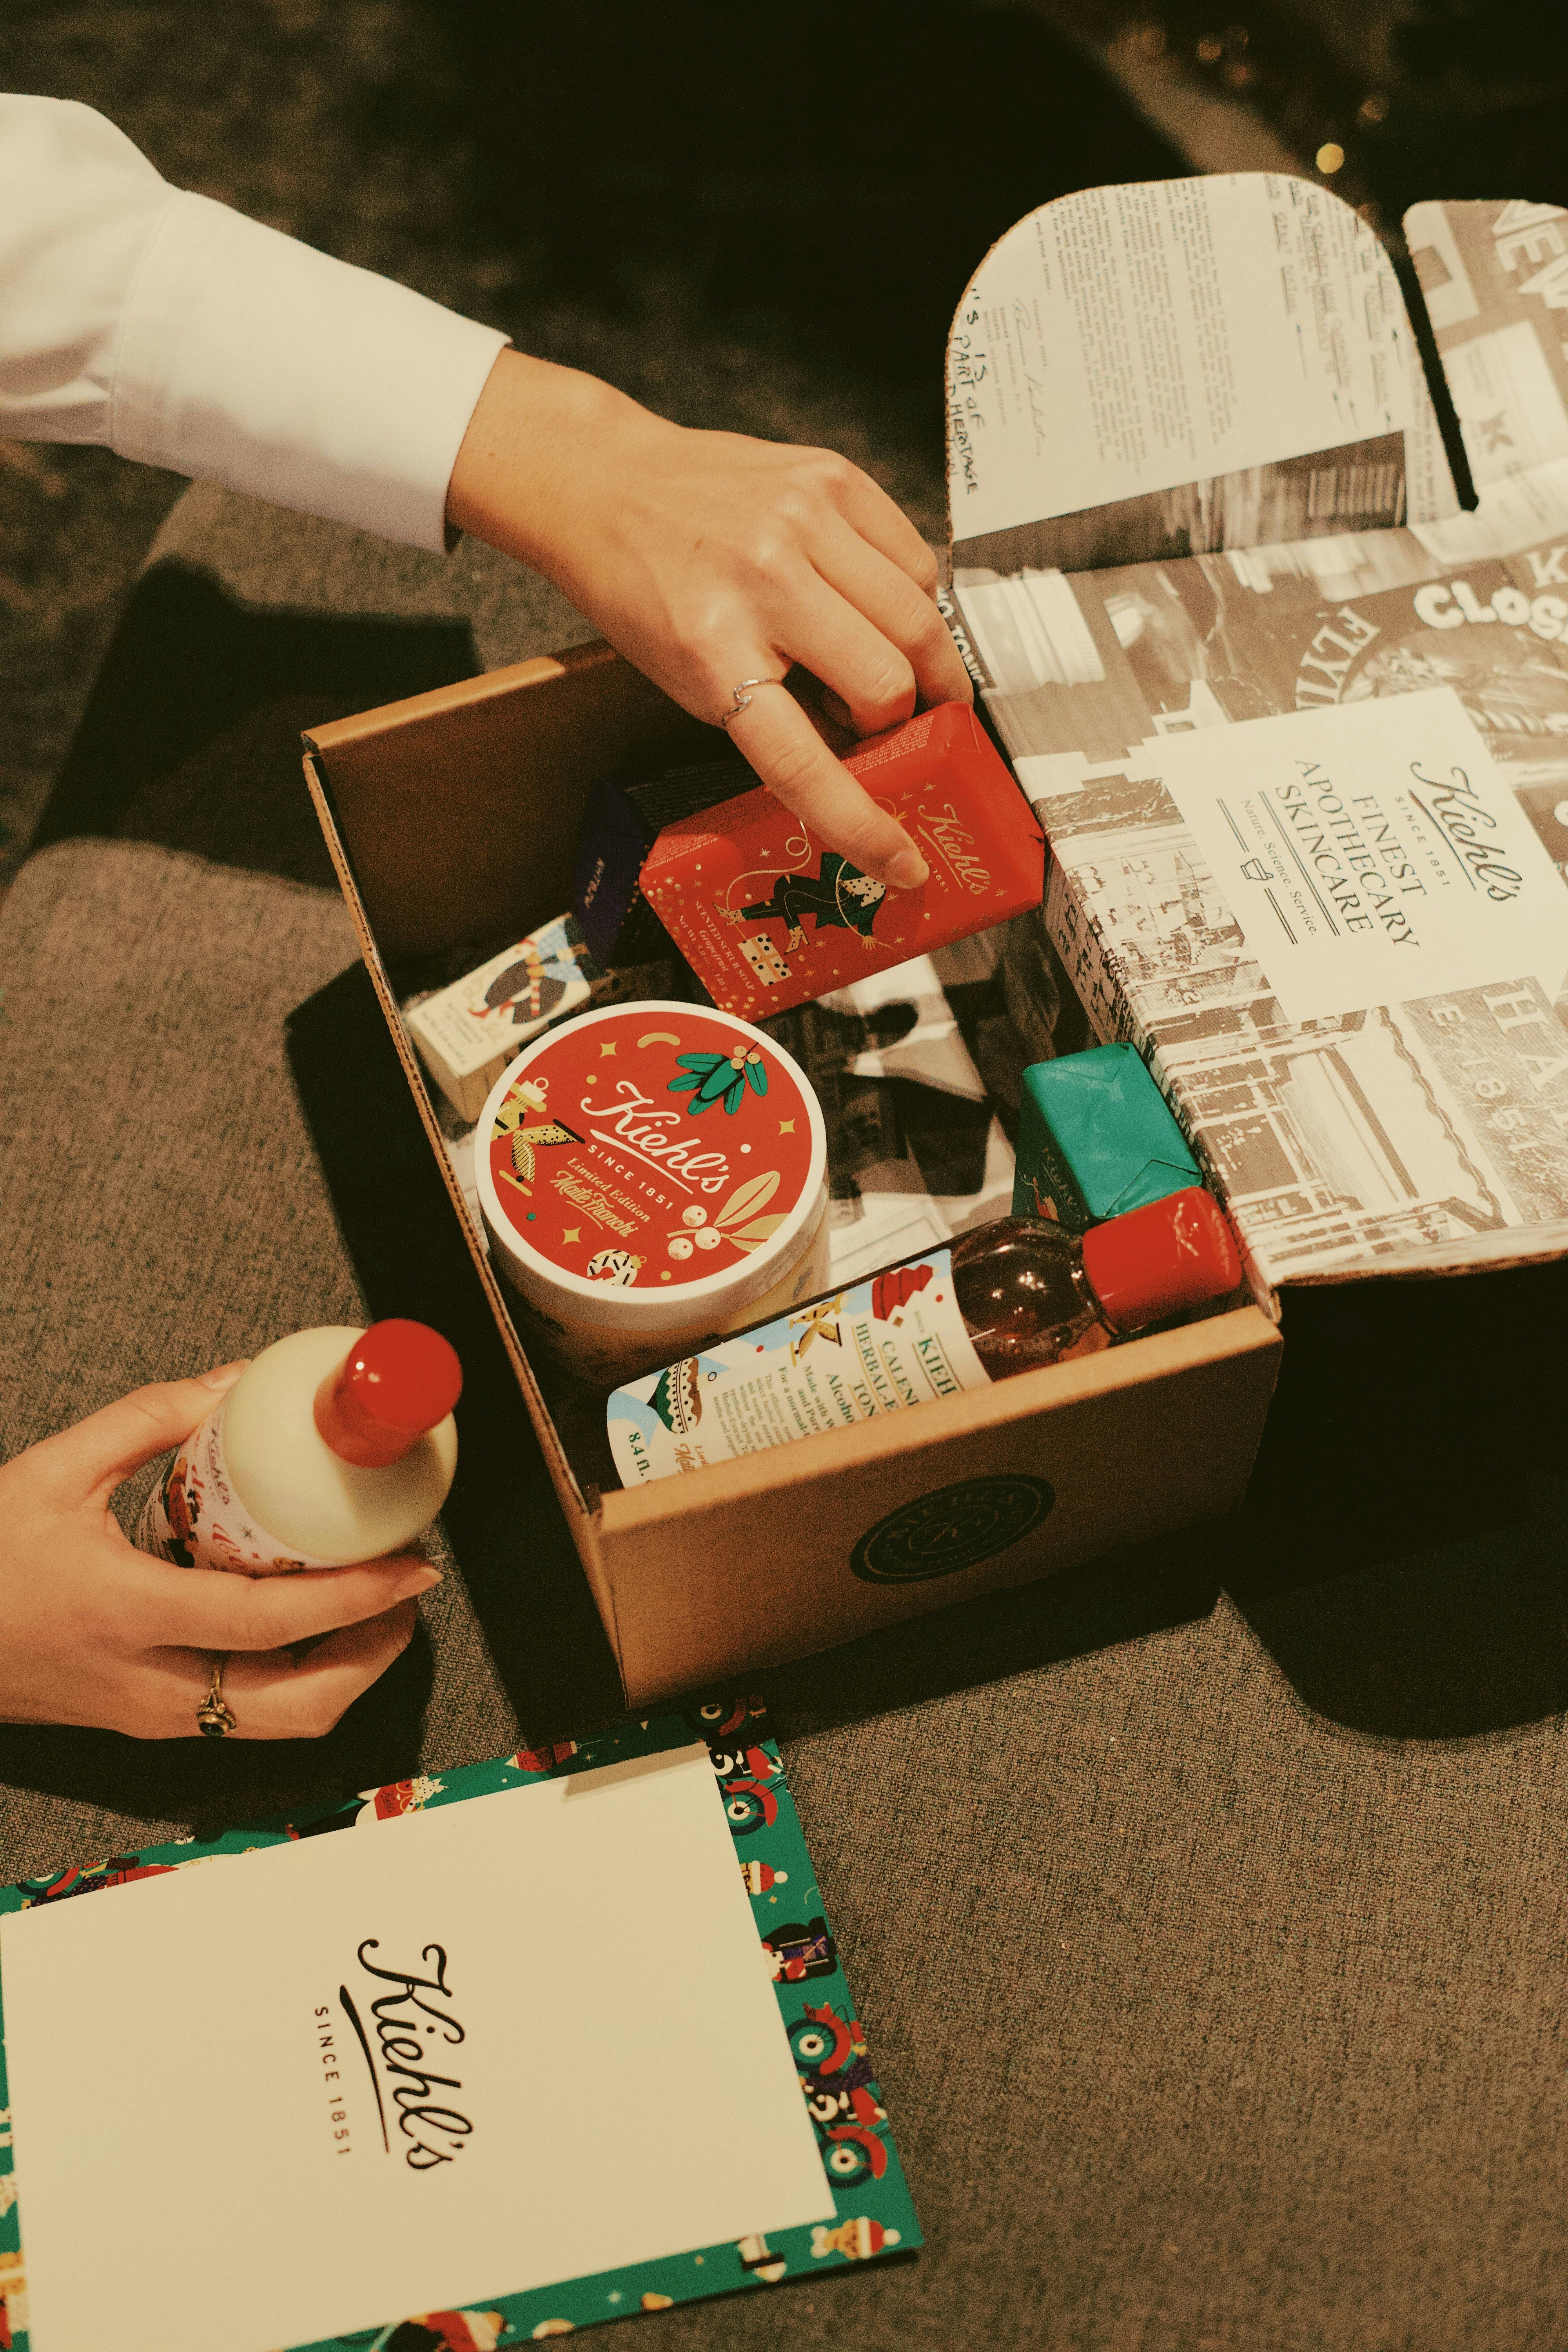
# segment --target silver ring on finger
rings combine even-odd
[[[763,685],[784,686],[784,679],[772,677],[754,677],[742,680],[732,688],[732,708],[716,722],[727,730],[733,719],[749,708],[752,698],[752,690]]]
[[[202,1733],[208,1738],[224,1738],[234,1733],[237,1727],[237,1719],[223,1696],[223,1675],[228,1660],[226,1653],[215,1655],[207,1693],[196,1711],[196,1720]]]

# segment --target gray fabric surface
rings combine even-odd
[[[354,957],[353,939],[339,898],[140,844],[64,844],[30,860],[0,911],[0,1452],[8,1454],[149,1380],[177,1376],[255,1350],[298,1327],[363,1320],[363,1309],[282,1055],[285,1013]],[[352,1760],[426,1769],[514,1744],[514,1729],[451,1563],[446,1584],[423,1605],[435,1639],[436,1685],[422,1746],[416,1696],[368,1742],[328,1742],[326,1758],[226,1746],[218,1759],[202,1744],[144,1747],[85,1733],[1,1730],[0,1802],[0,1870],[9,1878],[177,1831],[206,1811],[268,1811]],[[116,1507],[129,1524],[153,1474],[149,1469],[124,1490]],[[31,1781],[97,1795],[38,1794]],[[114,1789],[143,1790],[142,1802],[114,1802]]]
[[[1561,1571],[1568,1489],[1543,1483],[1521,1551],[1486,1547],[1321,1586],[1309,1609],[1231,1604],[1136,1639],[1087,1576],[1011,1596],[766,1676],[807,1835],[929,2242],[919,2261],[791,2284],[644,2322],[649,2344],[704,2352],[1556,2352],[1568,2324],[1562,1986],[1565,1908]],[[250,1350],[300,1323],[354,1317],[359,1302],[280,1054],[283,1014],[353,952],[331,895],[142,843],[80,842],[35,858],[0,917],[0,1444],[21,1444],[147,1378]],[[366,1758],[428,1768],[507,1749],[516,1732],[455,1573],[431,1607],[434,1695],[410,1677],[347,1748],[214,1790],[200,1745],[156,1763],[87,1735],[1,1734],[0,1872],[36,1871],[163,1833],[217,1806],[237,1819]],[[230,513],[216,494],[195,493],[173,520],[168,551],[209,567],[242,597],[328,606],[458,593],[423,557],[367,578],[331,527]],[[1539,1718],[1473,1737],[1405,1738],[1342,1728],[1332,1711],[1395,1721],[1429,1654],[1453,1720]],[[532,653],[550,617],[525,578],[496,577],[495,656]],[[1310,1708],[1275,1659],[1291,1655],[1322,1710]]]
[[[598,633],[548,582],[479,541],[463,538],[448,558],[398,545],[324,520],[258,508],[256,502],[212,484],[194,484],[172,510],[152,544],[147,565],[174,561],[209,574],[244,604],[268,610],[331,615],[367,614],[406,620],[456,617],[470,622],[481,668],[487,671],[590,639]]]
[[[1005,2347],[1037,2352],[1548,2352],[1563,2342],[1568,2300],[1563,1987],[1568,1922],[1562,1851],[1568,1765],[1560,1719],[1474,1740],[1400,1742],[1347,1732],[1305,1707],[1231,1604],[1205,1621],[882,1718],[785,1739],[793,1782],[931,2250],[920,2265],[798,2300],[816,2309],[671,2325],[674,2347]],[[792,1669],[774,1696],[785,1731],[811,1707],[808,1669]]]

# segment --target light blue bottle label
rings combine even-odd
[[[617,1469],[628,1487],[865,1421],[988,1384],[953,1296],[950,1251],[943,1249],[840,1291],[616,1391],[607,1403],[608,1435]]]

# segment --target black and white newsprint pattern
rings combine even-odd
[[[1257,1269],[1270,1282],[1496,1262],[1568,1249],[1568,896],[1561,903],[1561,954],[1541,930],[1558,922],[1549,862],[1568,880],[1568,215],[1554,206],[1419,206],[1411,232],[1482,500],[1478,511],[1399,528],[1363,482],[1370,529],[1312,515],[1303,535],[1275,540],[1259,508],[1260,545],[1216,526],[1198,493],[1112,502],[1096,520],[1097,552],[1120,503],[1127,553],[1172,552],[1082,572],[1053,568],[1045,545],[1058,526],[1025,523],[955,547],[952,595],[972,668],[1052,845],[1044,924],[1100,1036],[1137,1042],[1234,1211]],[[1520,889],[1535,893],[1512,969],[1510,920],[1498,924],[1497,971],[1434,987],[1430,961],[1412,996],[1305,1017],[1282,976],[1298,917],[1240,830],[1224,886],[1178,801],[1174,774],[1202,773],[1205,730],[1243,730],[1214,744],[1215,772],[1234,776],[1281,714],[1334,713],[1406,696],[1411,716],[1456,707],[1482,770],[1522,817],[1506,886],[1487,871],[1479,834],[1458,845],[1445,878],[1423,841],[1390,819],[1385,770],[1339,802],[1319,793],[1310,898],[1337,938],[1346,907],[1354,930],[1425,880],[1454,882],[1447,910]],[[1326,745],[1352,733],[1337,719],[1321,730]],[[1258,880],[1257,898],[1238,896],[1237,872]],[[1310,485],[1314,467],[1298,460],[1288,478]]]
[[[1563,467],[1557,531],[1519,549],[1480,518],[1071,576],[1007,583],[1066,638],[1058,614],[1069,598],[1080,641],[1093,648],[1071,679],[1009,677],[986,696],[1050,837],[1053,857],[1044,919],[1100,1037],[1131,1036],[1144,1049],[1243,1225],[1255,1259],[1270,1280],[1346,1268],[1414,1250],[1464,1260],[1517,1253],[1524,1228],[1568,1222],[1568,1004],[1548,994],[1563,974],[1500,970],[1495,982],[1293,1024],[1276,1000],[1266,971],[1158,772],[1169,739],[1291,711],[1334,709],[1373,698],[1451,688],[1560,872],[1568,873],[1568,473]],[[1338,837],[1350,859],[1378,845],[1352,819]],[[961,573],[954,591],[975,639],[986,633]]]

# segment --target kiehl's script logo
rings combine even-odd
[[[364,2056],[387,2152],[393,2152],[393,2128],[402,2137],[404,2159],[410,2168],[426,2172],[451,2162],[462,2152],[474,2126],[448,2094],[460,2095],[464,2086],[458,2074],[436,2070],[454,2063],[444,2053],[466,2042],[465,2031],[450,2006],[453,1996],[447,1980],[447,1954],[439,1944],[426,1945],[419,1957],[423,1971],[382,1966],[367,1956],[381,1952],[378,1938],[361,1942],[356,1957],[366,1978],[387,1988],[379,1993],[361,1985],[360,1999],[368,1999],[369,2027],[347,1984],[340,1986],[340,2000]]]
[[[614,1089],[620,1100],[595,1104],[587,1094],[581,1098],[581,1108],[587,1117],[604,1120],[606,1126],[591,1129],[595,1141],[624,1150],[689,1192],[695,1188],[711,1195],[731,1181],[728,1161],[723,1152],[693,1150],[680,1111],[661,1109],[630,1079],[622,1079]]]
[[[1425,790],[1425,796],[1412,789],[1409,795],[1447,838],[1458,857],[1465,878],[1494,902],[1511,902],[1521,887],[1521,877],[1502,853],[1498,819],[1461,767],[1453,767],[1448,782],[1426,775],[1417,762],[1410,763],[1411,775]]]
[[[974,835],[963,825],[954,803],[933,809],[921,805],[919,829],[962,887],[973,894],[983,894],[991,888],[991,873],[976,857]]]

